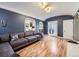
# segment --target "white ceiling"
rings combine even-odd
[[[13,11],[23,14],[29,16],[34,17],[39,19],[44,20],[48,18],[53,16],[64,15],[74,15],[79,8],[79,3],[77,2],[50,2],[50,4],[52,7],[53,8],[51,12],[49,13],[47,13],[38,6],[39,2],[0,2],[0,7],[3,8]]]

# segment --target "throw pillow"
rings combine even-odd
[[[19,39],[18,38],[18,35],[17,34],[12,36],[12,41],[15,40]]]

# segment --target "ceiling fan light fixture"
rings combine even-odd
[[[48,11],[49,13],[52,9],[51,5],[47,2],[40,2],[40,6],[44,11],[48,13]]]
[[[49,7],[45,8],[46,13],[47,12],[51,12],[52,8],[53,7],[47,6]]]
[[[45,8],[48,4],[48,2],[40,2],[40,6],[41,8]]]

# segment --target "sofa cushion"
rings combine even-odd
[[[33,34],[36,35],[40,35],[42,39],[43,36],[42,33],[34,31]]]
[[[24,38],[28,39],[29,42],[37,41],[37,37],[35,36],[29,36]]]
[[[24,34],[25,37],[30,36],[34,35],[33,34],[33,31],[26,31]]]
[[[14,50],[15,50],[19,49],[28,44],[28,39],[22,38],[15,40],[10,42],[11,45]]]
[[[13,49],[12,48],[8,42],[3,42],[5,43],[1,43],[0,46],[0,57],[9,57],[13,55],[14,53]]]
[[[8,42],[12,39],[11,38],[9,34],[4,34],[6,35],[0,35],[0,43],[7,42]]]
[[[36,39],[40,39],[42,37],[39,35],[34,35],[38,38]]]
[[[20,33],[18,33],[18,38],[24,38],[24,32]]]

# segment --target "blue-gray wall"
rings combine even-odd
[[[47,19],[46,20],[44,23],[44,33],[47,34],[48,30],[48,23],[49,21],[53,21],[57,20],[58,22],[58,36],[63,36],[63,20],[75,19],[74,18],[72,15],[61,15],[59,16],[51,17]]]
[[[7,10],[0,8],[0,35],[3,34],[8,34],[13,33],[24,32],[24,22],[25,18],[29,17],[30,18],[34,19],[36,22],[36,30],[38,30],[38,27],[39,23],[41,20],[28,16],[27,16],[17,13]],[[2,25],[1,21],[3,19],[7,24],[4,28]]]
[[[23,32],[24,30],[24,22],[25,16],[17,13],[13,12],[0,8],[0,34],[6,34],[19,32]],[[7,27],[2,27],[1,19],[2,20],[3,19],[7,25],[5,26]]]
[[[43,22],[42,23],[44,22],[38,19],[36,19],[36,31],[40,30],[39,29],[39,22]]]

